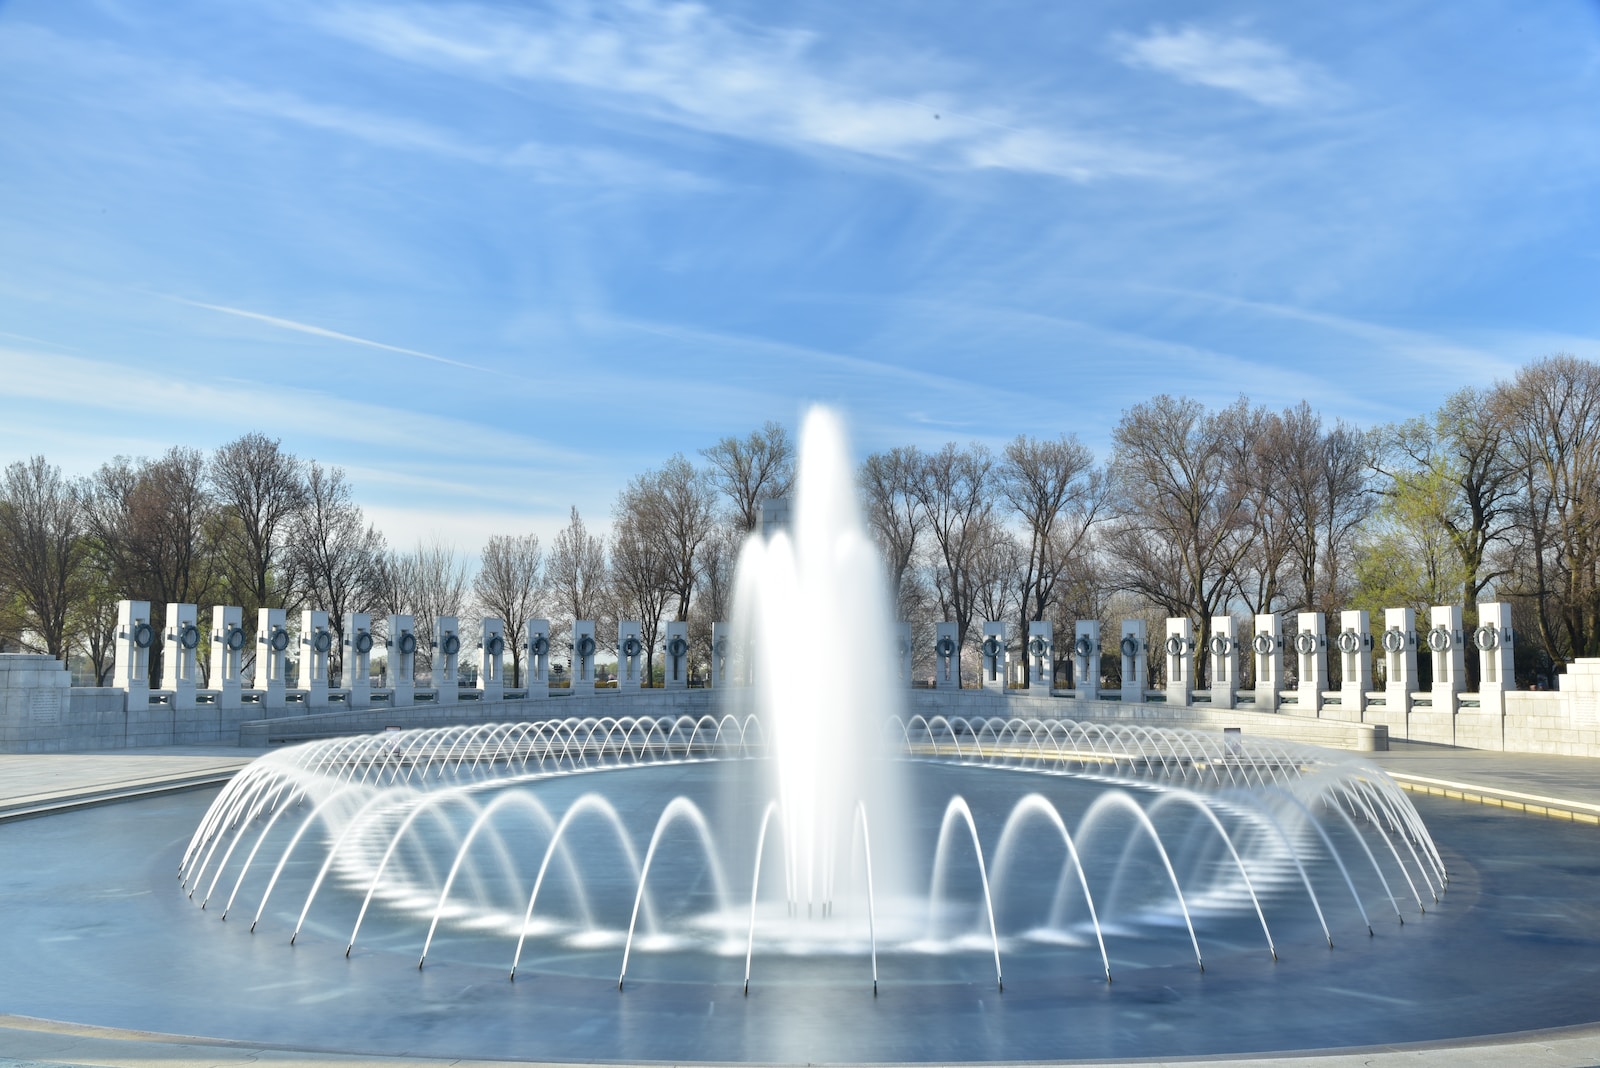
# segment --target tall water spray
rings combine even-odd
[[[877,552],[861,515],[843,423],[835,411],[814,406],[804,418],[790,524],[749,539],[739,559],[735,611],[736,634],[749,636],[744,659],[753,675],[751,693],[762,723],[771,727],[791,906],[813,915],[829,911],[845,874],[858,865],[870,840],[879,886],[899,884],[899,865],[890,850],[901,840],[899,764],[881,752],[884,717],[900,714],[904,697],[890,666],[896,662],[888,589]]]

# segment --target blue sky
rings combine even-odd
[[[1155,3],[1151,2],[482,3],[10,0],[0,18],[0,460],[41,452],[77,474],[116,454],[156,454],[175,442],[208,448],[255,428],[349,473],[368,512],[400,547],[437,534],[474,549],[489,533],[554,532],[573,503],[599,522],[630,475],[824,400],[847,410],[859,450],[1073,431],[1102,452],[1121,410],[1160,391],[1285,406],[1307,398],[1327,415],[1369,425],[1427,411],[1461,384],[1486,384],[1556,350],[1600,360],[1600,5],[1590,2]]]

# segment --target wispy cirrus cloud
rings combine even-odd
[[[263,323],[281,329],[336,341],[363,346],[409,356],[445,365],[487,374],[500,375],[504,373],[487,367],[429,353],[344,333],[306,323],[239,308],[173,297],[169,299],[182,304]]]
[[[1117,35],[1112,39],[1116,56],[1126,65],[1165,74],[1180,81],[1235,93],[1262,105],[1277,108],[1296,108],[1313,102],[1332,89],[1332,81],[1314,64],[1298,59],[1278,45],[1263,38],[1217,32],[1190,24],[1174,28],[1157,25],[1141,36]]]
[[[684,191],[710,188],[716,184],[706,178],[607,148],[526,140],[506,145],[482,143],[427,122],[312,100],[281,90],[264,90],[239,83],[196,82],[190,85],[191,96],[197,101],[355,139],[377,147],[432,155],[488,167],[501,167],[522,171],[540,183],[570,185],[640,186]]]
[[[561,5],[535,14],[467,5],[437,6],[348,3],[316,16],[317,23],[335,35],[396,58],[491,82],[552,84],[581,91],[622,110],[714,134],[794,148],[844,151],[878,159],[955,169],[1003,168],[1085,181],[1108,176],[1170,176],[1181,168],[1156,152],[1108,137],[1018,119],[1005,107],[961,100],[947,92],[905,92],[914,64],[875,62],[877,69],[894,72],[895,84],[869,84],[860,76],[829,73],[814,55],[818,41],[810,32],[754,26],[722,16],[699,4],[666,0],[635,0],[600,11],[584,5]]]

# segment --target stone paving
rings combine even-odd
[[[192,1068],[247,1062],[332,1068],[470,1066],[506,1063],[422,1058],[379,1058],[301,1050],[263,1048],[259,1045],[119,1030],[0,1014],[0,1066],[106,1066]],[[152,790],[183,788],[220,780],[264,751],[230,747],[169,747],[86,754],[0,755],[0,818],[75,803],[102,803]],[[1600,811],[1600,762],[1586,758],[1508,754],[1395,741],[1390,752],[1365,753],[1410,788],[1429,789],[1428,784],[1450,784],[1469,800],[1538,799],[1556,817]],[[1565,1067],[1600,1064],[1600,1023],[1590,1026],[1508,1036],[1481,1042],[1412,1047],[1381,1047],[1310,1056],[1263,1055],[1094,1064],[1186,1064],[1262,1068],[1292,1065],[1308,1068],[1479,1066],[1517,1064]]]

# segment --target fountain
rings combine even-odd
[[[1251,942],[1276,962],[1280,938],[1333,946],[1335,928],[1371,937],[1376,915],[1423,915],[1445,889],[1446,867],[1410,801],[1372,765],[1305,747],[1176,731],[1043,721],[908,717],[892,671],[894,632],[874,549],[860,517],[838,419],[819,409],[806,419],[793,525],[750,540],[739,565],[735,630],[749,641],[731,669],[751,684],[735,690],[721,718],[589,718],[423,731],[313,743],[264,757],[222,792],[196,830],[179,866],[185,892],[203,909],[247,915],[250,932],[273,930],[297,946],[312,927],[351,954],[361,947],[411,952],[419,969],[438,957],[503,966],[512,980],[556,972],[652,980],[757,983],[820,982],[879,990],[881,980],[971,982],[976,959],[988,960],[996,992],[1004,991],[1008,960],[1036,981],[1165,965],[1187,957],[1204,970],[1203,937],[1231,947]],[[827,673],[799,670],[827,657]]]
[[[1581,863],[1567,874],[1550,858],[1583,856],[1582,830],[1536,821],[1497,824],[1407,796],[1368,760],[1288,742],[1120,724],[913,714],[896,675],[895,633],[835,417],[808,417],[793,524],[750,542],[741,561],[722,708],[706,716],[592,716],[387,733],[306,743],[259,758],[200,810],[192,798],[158,798],[3,828],[0,841],[44,872],[4,900],[23,920],[0,930],[0,951],[29,965],[0,975],[8,1011],[347,1051],[570,1060],[835,1061],[1005,1061],[1243,1052],[1428,1039],[1590,1020],[1600,958],[1590,952]],[[1437,845],[1418,808],[1450,829],[1451,849]],[[166,880],[176,864],[183,895],[148,891]]]

